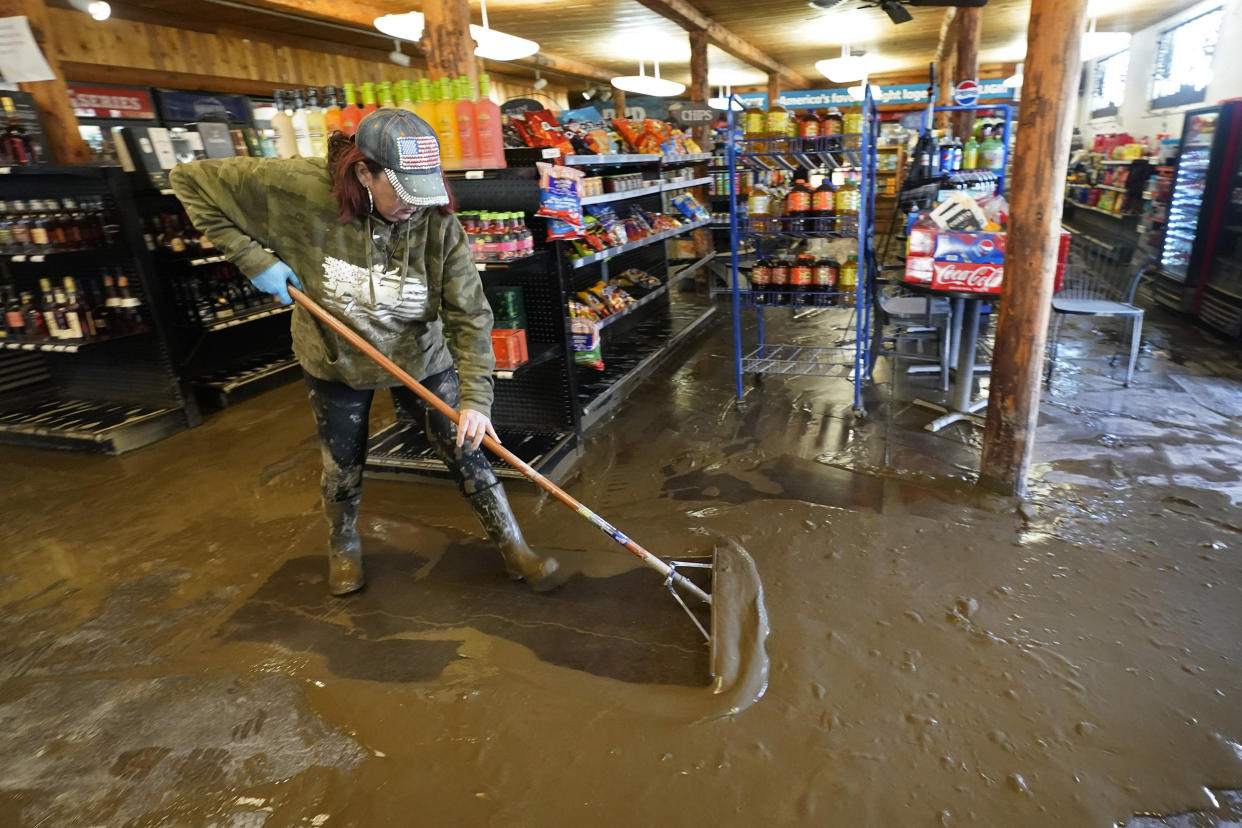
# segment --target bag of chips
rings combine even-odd
[[[575,235],[580,235],[583,228],[583,218],[578,183],[586,176],[582,170],[564,166],[556,166],[546,162],[537,162],[537,167],[540,177],[540,206],[536,215],[558,220],[578,231]],[[549,240],[554,240],[551,235],[553,229],[549,226]],[[556,238],[569,238],[570,236],[560,235]],[[558,228],[558,232],[564,232],[563,228]]]
[[[586,318],[576,317],[571,319],[571,331],[574,353],[575,365],[590,367],[600,371],[604,371],[598,322]]]

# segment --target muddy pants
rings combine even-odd
[[[321,487],[324,502],[337,503],[360,497],[363,471],[367,447],[369,413],[374,390],[355,389],[345,384],[316,378],[304,372],[310,404],[317,424],[322,449],[323,467]],[[471,495],[496,485],[498,481],[483,450],[456,446],[456,426],[446,417],[428,406],[408,389],[398,386],[391,391],[399,422],[408,428],[422,428],[436,453],[449,469],[463,494]],[[456,370],[451,368],[421,381],[429,390],[453,408],[460,405],[460,391]]]

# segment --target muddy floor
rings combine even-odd
[[[325,594],[324,525],[317,506],[318,449],[303,389],[288,386],[211,417],[204,426],[125,457],[107,458],[1,448],[0,715],[0,824],[19,826],[735,826],[1071,826],[1242,825],[1242,690],[1242,375],[1237,350],[1157,316],[1150,320],[1135,388],[1119,387],[1115,331],[1085,323],[1068,330],[1042,415],[1033,496],[1024,504],[975,489],[979,432],[964,424],[933,435],[922,428],[934,416],[909,400],[939,395],[934,382],[881,364],[864,421],[854,419],[848,385],[840,380],[770,380],[734,400],[725,323],[641,388],[617,419],[594,430],[570,489],[656,553],[695,556],[734,542],[753,554],[767,599],[769,676],[763,698],[712,690],[707,649],[659,580],[560,506],[517,484],[509,488],[529,539],[578,573],[557,592],[539,596],[510,581],[453,488],[368,480],[361,519],[370,587],[341,600]],[[821,317],[776,326],[784,336],[813,337],[836,319]]]

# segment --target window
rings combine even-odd
[[[1097,118],[1117,115],[1124,96],[1129,58],[1129,50],[1096,61],[1094,80],[1090,101],[1091,117]]]
[[[1179,24],[1161,33],[1157,45],[1151,84],[1150,108],[1154,109],[1202,102],[1206,94],[1206,89],[1212,79],[1212,64],[1223,16],[1222,7],[1217,8]]]

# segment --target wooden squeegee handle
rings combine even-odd
[[[668,564],[651,553],[589,509],[490,436],[484,436],[483,443],[485,447],[568,507],[587,519],[605,534],[637,556],[646,564],[666,577],[672,576],[703,601],[710,603],[710,596],[674,572]],[[429,405],[448,418],[455,424],[459,424],[460,414],[378,350],[354,330],[322,307],[298,288],[288,285],[290,296],[317,319],[385,370]]]

